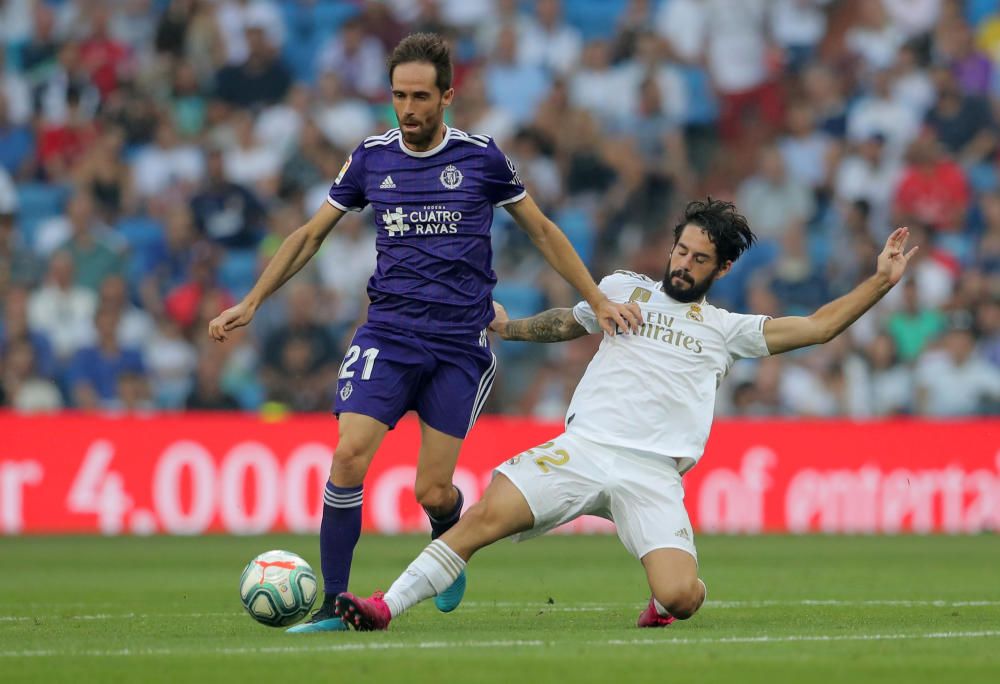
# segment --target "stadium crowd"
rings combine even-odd
[[[884,239],[895,225],[908,225],[920,249],[906,281],[836,342],[781,358],[736,364],[720,395],[722,416],[997,415],[1000,409],[1000,0],[0,0],[0,405],[28,412],[66,408],[113,411],[286,408],[293,411],[329,411],[339,362],[366,305],[365,284],[375,262],[373,221],[368,212],[346,216],[314,261],[264,305],[251,326],[224,345],[209,340],[206,322],[245,293],[280,241],[319,206],[348,153],[364,137],[394,127],[384,56],[401,37],[416,30],[444,33],[454,48],[457,96],[446,121],[463,130],[491,135],[517,165],[530,193],[567,234],[596,278],[622,267],[662,279],[675,218],[686,200],[708,194],[737,202],[761,240],[709,294],[717,306],[776,315],[807,314],[870,274]],[[486,411],[559,419],[598,341],[594,336],[559,345],[496,344],[502,370]],[[577,300],[501,209],[494,223],[496,297],[517,317]]]

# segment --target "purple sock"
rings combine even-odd
[[[458,496],[453,510],[441,518],[436,518],[426,511],[432,528],[432,539],[436,539],[457,523],[460,517],[464,501],[464,497],[460,489],[456,485],[455,489]]]
[[[325,596],[330,599],[342,592],[346,591],[351,567],[354,549],[360,537],[362,518],[363,485],[345,488],[339,487],[328,481],[325,488],[323,514],[320,533],[320,552]]]

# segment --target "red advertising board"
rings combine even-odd
[[[118,418],[76,414],[36,417],[0,413],[0,534],[69,533],[138,534],[256,533],[286,530],[302,532],[318,530],[321,512],[321,493],[336,440],[336,420],[329,416],[304,416],[269,422],[254,416],[234,414],[187,414]],[[697,531],[734,533],[787,532],[873,533],[926,532],[969,533],[1000,529],[1000,419],[955,422],[719,421],[714,427],[704,459],[684,477],[687,507]],[[364,529],[387,533],[426,530],[428,525],[412,494],[419,435],[417,421],[407,418],[388,436],[365,481]],[[479,497],[494,465],[561,432],[560,424],[488,416],[480,420],[465,445],[455,479],[470,503]],[[564,531],[608,530],[607,522],[585,517]]]

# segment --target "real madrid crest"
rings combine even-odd
[[[449,165],[441,172],[440,179],[443,186],[449,189],[454,189],[460,186],[463,179],[463,174],[455,165]]]
[[[353,391],[353,385],[349,379],[344,385],[340,391],[340,398],[344,401],[348,400],[351,395]]]
[[[697,304],[691,304],[689,310],[686,314],[686,318],[700,322],[704,321],[703,315],[701,312],[701,307]]]

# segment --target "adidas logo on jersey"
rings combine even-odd
[[[397,187],[390,176],[386,176],[380,185],[380,189],[394,189]]]

